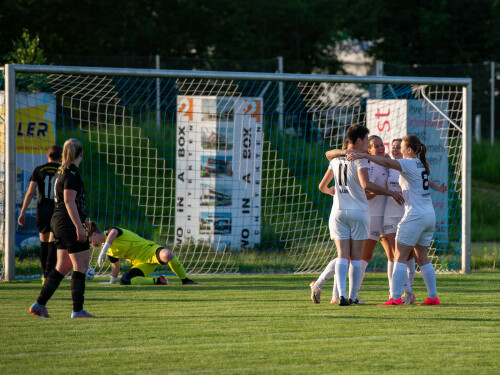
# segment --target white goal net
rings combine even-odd
[[[81,140],[84,148],[83,172],[89,216],[103,229],[115,226],[126,228],[173,250],[190,274],[319,272],[336,254],[336,249],[329,237],[328,220],[333,199],[317,190],[328,165],[324,152],[341,146],[350,124],[363,124],[370,128],[370,133],[380,135],[390,152],[391,139],[417,134],[427,146],[432,180],[449,185],[447,193],[433,193],[437,222],[430,256],[438,271],[457,271],[462,269],[464,174],[465,81],[385,79],[325,76],[278,75],[264,74],[190,72],[95,69],[86,71],[43,67],[17,73],[13,98],[15,102],[16,143],[15,206],[9,217],[5,217],[6,200],[0,201],[1,222],[15,221],[9,227],[1,226],[0,244],[4,264],[7,251],[14,252],[16,277],[37,277],[40,273],[38,236],[34,219],[36,199],[31,203],[24,228],[15,223],[34,166],[45,163],[43,156],[51,142],[62,145],[70,136]],[[5,153],[5,125],[0,124],[1,167],[0,184],[3,193],[8,187],[7,160],[12,157]],[[384,251],[378,247],[367,270],[382,271],[386,265]],[[96,263],[99,249],[93,249],[91,262],[99,275],[109,273],[109,265],[99,269]],[[3,86],[0,107],[4,119],[7,89]]]

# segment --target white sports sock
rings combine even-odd
[[[391,295],[394,300],[401,298],[402,293],[403,285],[407,276],[407,267],[406,263],[394,262],[394,271],[392,280],[392,284]]]
[[[338,284],[337,279],[338,281],[338,277],[336,274],[334,277],[334,282],[332,295],[332,299],[335,299],[339,297],[338,292]]]
[[[410,293],[408,292],[412,292],[415,273],[415,261],[413,257],[411,260],[407,261],[407,278],[406,280],[403,288],[405,292]]]
[[[352,301],[355,301],[357,297],[362,281],[362,265],[360,260],[351,260],[349,272],[349,282],[350,286],[349,297]]]
[[[428,297],[432,299],[437,297],[436,279],[434,267],[433,267],[432,263],[429,263],[423,266],[420,266],[420,270],[426,286],[428,294]]]
[[[348,260],[343,258],[337,258],[337,260],[335,268],[335,273],[337,276],[337,287],[339,296],[347,297],[346,296],[346,279],[348,268]]]
[[[411,260],[407,261],[408,273],[409,283],[409,287],[410,287],[412,291],[413,289],[415,274],[415,260],[413,257]]]
[[[392,297],[392,291],[391,293],[393,281],[394,263],[395,262],[389,261],[387,263],[387,273],[389,284],[390,297]]]
[[[319,277],[316,282],[316,286],[319,288],[323,288],[322,287],[326,281],[330,279],[335,273],[335,265],[337,258],[335,258],[335,259],[329,262],[325,269]]]

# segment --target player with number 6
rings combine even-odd
[[[427,253],[433,237],[435,228],[435,213],[429,189],[429,178],[430,172],[426,157],[426,146],[415,135],[408,135],[403,138],[401,149],[404,159],[391,159],[379,156],[362,153],[356,150],[347,151],[347,159],[353,161],[361,159],[366,159],[382,166],[400,171],[400,183],[405,203],[405,214],[398,226],[396,237],[396,245],[394,269],[391,296],[383,305],[402,305],[401,296],[406,277],[407,260],[411,252],[415,247],[415,254],[429,295],[422,305],[440,305],[437,295],[435,271],[428,258]]]

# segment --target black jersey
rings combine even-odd
[[[31,176],[29,181],[33,181],[37,183],[38,194],[38,198],[37,207],[43,206],[46,207],[52,207],[52,209],[54,205],[53,198],[54,194],[53,185],[53,180],[54,176],[60,164],[56,163],[46,163],[46,164],[36,167]]]
[[[63,169],[61,166],[55,175],[54,190],[54,216],[69,216],[64,201],[64,190],[73,190],[77,192],[75,199],[76,204],[81,221],[84,222],[87,217],[86,205],[84,191],[84,184],[79,172],[79,169],[72,163],[68,169]]]

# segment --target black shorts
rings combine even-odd
[[[68,250],[69,253],[77,253],[91,249],[90,248],[88,237],[85,242],[78,242],[77,237],[76,228],[70,218],[65,216],[54,215],[51,220],[51,225],[52,231],[54,235],[56,248],[61,249]]]
[[[53,206],[49,207],[48,207],[44,205],[39,205],[41,206],[37,207],[36,214],[36,222],[39,233],[46,233],[51,232],[51,219],[53,215],[54,210]]]

